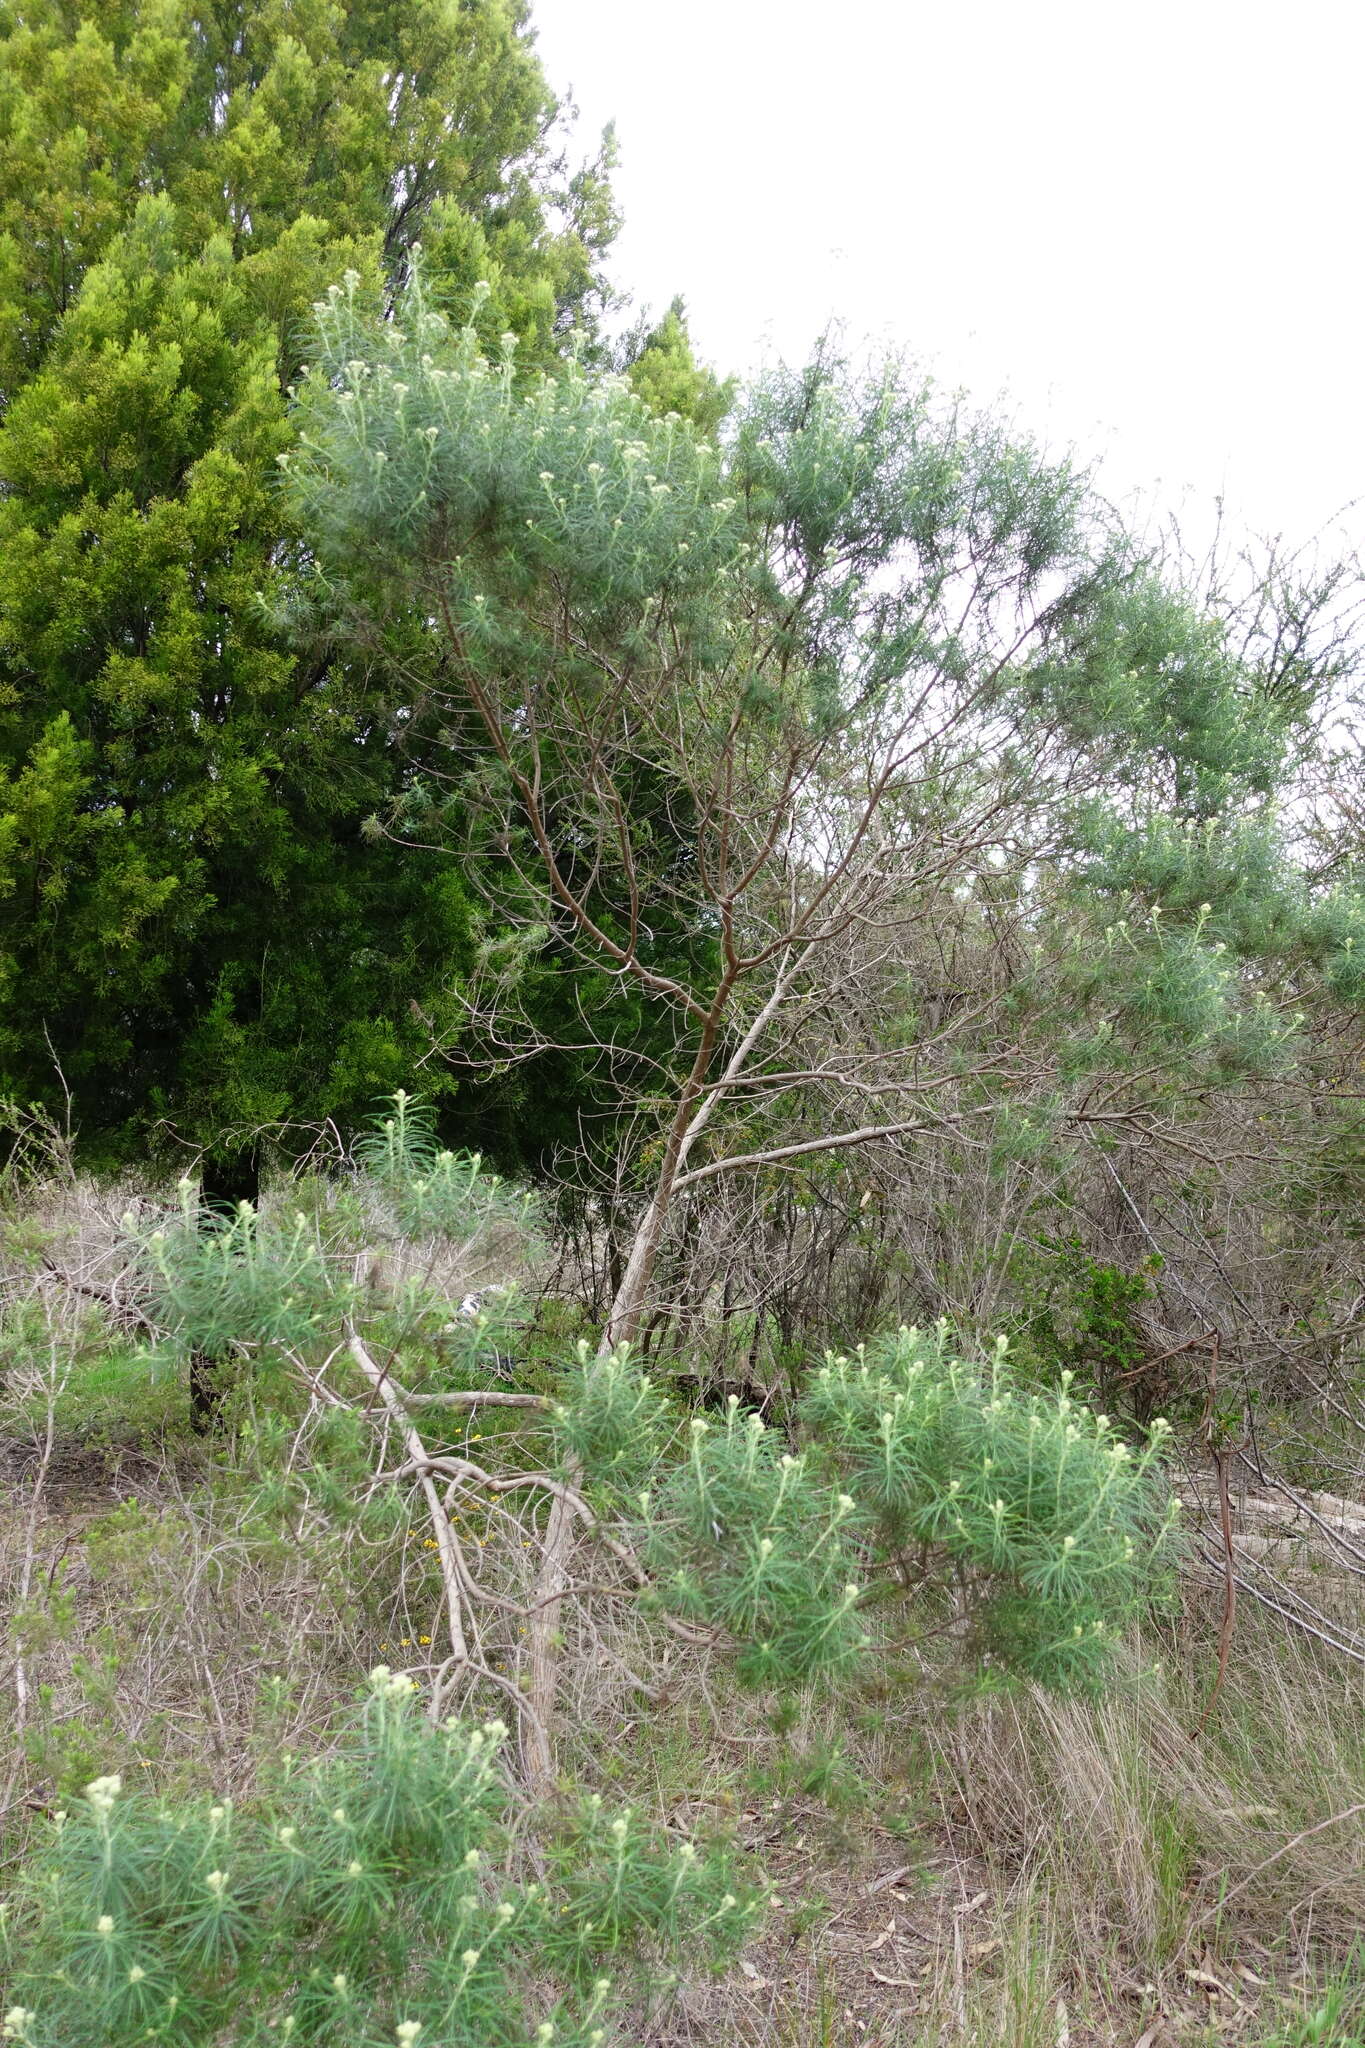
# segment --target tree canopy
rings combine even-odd
[[[402,781],[397,705],[384,666],[281,624],[262,607],[290,544],[276,461],[292,437],[286,408],[316,295],[351,265],[379,303],[403,276],[419,232],[438,288],[464,294],[481,280],[489,332],[516,332],[529,363],[551,360],[569,331],[591,333],[604,290],[599,263],[615,229],[605,158],[571,176],[555,151],[556,111],[519,0],[477,0],[464,7],[245,3],[240,5],[116,4],[76,14],[56,5],[0,11],[0,1095],[55,1097],[59,1067],[88,1147],[115,1155],[144,1148],[154,1130],[192,1145],[287,1118],[346,1116],[408,1074],[469,945],[466,889],[457,873],[363,840],[359,822]]]
[[[376,322],[355,271],[319,305],[318,343],[300,395],[301,446],[285,458],[317,603],[377,647],[407,644],[415,621],[444,648],[409,781],[374,827],[398,845],[444,846],[463,874],[478,872],[492,931],[516,936],[483,958],[482,990],[442,1051],[492,1059],[547,1042],[517,983],[554,949],[576,963],[581,997],[557,1048],[590,1046],[633,1117],[627,1152],[643,1209],[609,1331],[635,1333],[672,1196],[702,1180],[848,1145],[987,1129],[1008,1147],[1109,1122],[1151,1132],[1153,1059],[1188,1091],[1290,1060],[1297,1019],[1244,969],[1252,932],[1190,892],[1178,849],[1212,867],[1256,833],[1282,915],[1263,938],[1283,970],[1311,967],[1318,921],[1269,808],[1301,743],[1305,707],[1334,674],[1332,641],[1314,655],[1311,605],[1294,689],[1265,646],[1128,539],[1079,473],[892,363],[860,373],[826,350],[806,370],[769,373],[740,399],[720,443],[676,409],[660,417],[630,382],[572,363],[524,378],[513,333],[487,347],[479,309],[457,328],[433,302],[420,264],[390,316]],[[969,1014],[991,1050],[933,1022],[933,991],[906,981],[915,939],[994,917],[1012,936]],[[1042,1098],[1020,1123],[1012,1096],[1046,1070]],[[634,992],[634,1016],[603,1006],[617,989]]]

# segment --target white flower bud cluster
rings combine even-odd
[[[85,1797],[97,1816],[107,1818],[123,1788],[121,1776],[113,1774],[92,1780],[85,1788]]]
[[[388,1665],[380,1664],[373,1668],[369,1676],[370,1687],[377,1697],[397,1702],[411,1697],[417,1690],[415,1682],[405,1673],[393,1673]]]
[[[484,1749],[495,1749],[508,1738],[508,1723],[503,1720],[485,1720],[481,1729],[471,1729],[467,1738],[472,1755],[477,1755]],[[453,1718],[446,1723],[446,1734],[451,1735],[464,1735],[465,1726]]]

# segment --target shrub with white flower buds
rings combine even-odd
[[[1126,1623],[1163,1587],[1175,1520],[1160,1461],[1165,1433],[1159,1428],[1136,1450],[1068,1392],[1023,1394],[1012,1385],[1001,1344],[983,1366],[954,1357],[946,1325],[927,1332],[907,1329],[850,1359],[831,1357],[813,1378],[798,1412],[801,1450],[732,1399],[719,1422],[694,1417],[680,1445],[667,1403],[627,1356],[590,1356],[583,1346],[551,1421],[566,1456],[586,1471],[649,1571],[645,1602],[711,1628],[732,1645],[740,1677],[755,1683],[800,1683],[847,1666],[876,1647],[872,1617],[878,1597],[916,1598],[930,1615],[935,1587],[950,1580],[969,1589],[970,1651],[1054,1685],[1086,1688],[1110,1671]]]
[[[587,1801],[543,1847],[554,1876],[547,1885],[527,1872],[500,1763],[504,1726],[431,1725],[413,1684],[380,1665],[372,1672],[348,1736],[336,1752],[284,1776],[273,1804],[234,1812],[232,1869],[212,1861],[224,1842],[225,1805],[176,1805],[124,1790],[117,1775],[96,1779],[61,1828],[51,1824],[24,1869],[12,1908],[10,2002],[0,2034],[32,2048],[118,2048],[161,2038],[197,2048],[250,2035],[323,2048],[361,2048],[386,2039],[400,2048],[484,2048],[492,2040],[548,2041],[560,2048],[602,2048],[608,2023],[662,1954],[725,1961],[756,1923],[764,1895],[741,1884],[728,1850],[673,1849],[630,1816]],[[547,1988],[559,1994],[547,2016]]]

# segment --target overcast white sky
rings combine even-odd
[[[1365,90],[1365,9],[1358,0],[1148,1],[1142,8],[1091,0],[755,0],[532,0],[550,82],[578,97],[584,138],[614,118],[622,153],[617,185],[626,220],[615,267],[619,282],[656,309],[682,291],[700,351],[723,370],[752,368],[767,353],[799,357],[832,314],[856,337],[890,341],[926,359],[944,381],[986,400],[1006,391],[1011,412],[1051,444],[1103,458],[1101,481],[1115,497],[1141,488],[1200,525],[1219,492],[1242,523],[1299,540],[1332,520],[1331,534],[1365,544],[1365,511],[1332,517],[1365,490],[1365,400],[1362,396],[1362,95]]]

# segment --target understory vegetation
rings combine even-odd
[[[807,363],[724,380],[695,358],[682,301],[630,325],[611,279],[613,139],[580,160],[521,0],[65,7],[0,4],[0,1913],[0,2035],[36,2048],[325,2042],[343,2048],[891,2047],[1365,2043],[1365,1269],[1365,910],[1358,564],[1317,549],[1131,531],[1083,470],[917,370],[825,335]]]
[[[964,1346],[942,1322],[811,1362],[798,1395],[759,1409],[732,1391],[710,1397],[587,1340],[579,1309],[546,1291],[557,1260],[542,1204],[436,1142],[421,1103],[401,1095],[331,1170],[280,1182],[260,1207],[204,1217],[188,1184],[153,1198],[83,1181],[51,1134],[11,1173],[2,1416],[16,1480],[5,1536],[14,1753],[7,1788],[6,2024],[31,2043],[174,2040],[673,2042],[719,2026],[735,2041],[1101,2040],[1166,2019],[1179,2039],[1351,2040],[1365,1867],[1358,1832],[1361,1698],[1348,1587],[1327,1542],[1290,1560],[1326,1626],[1298,1629],[1263,1581],[1222,1651],[1223,1591],[1175,1429],[1101,1417],[1068,1366],[1044,1371],[1035,1310],[1016,1345]],[[563,1575],[545,1579],[554,1510],[568,1508],[575,1537]],[[1096,1287],[1086,1270],[1074,1297],[1081,1330]]]

